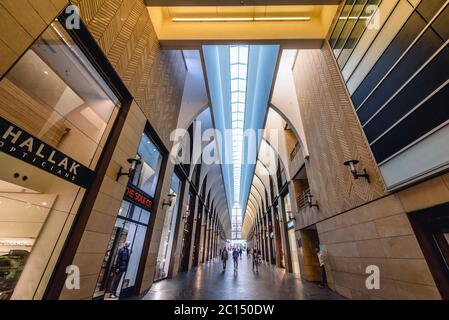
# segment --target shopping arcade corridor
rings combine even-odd
[[[143,300],[338,300],[343,298],[337,294],[332,292],[327,288],[321,288],[316,284],[305,281],[286,272],[282,269],[266,264],[260,265],[258,274],[252,271],[252,261],[244,253],[242,258],[239,262],[238,272],[234,272],[232,259],[228,260],[226,272],[222,270],[222,261],[218,258],[191,270],[185,273],[180,273],[177,277],[155,283],[148,293],[144,296]]]

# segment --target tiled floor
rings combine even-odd
[[[173,279],[157,282],[143,299],[148,300],[337,300],[343,298],[327,289],[321,288],[317,285],[297,278],[281,269],[272,266],[262,265],[258,273],[253,273],[251,261],[244,256],[240,263],[238,272],[234,273],[232,261],[228,261],[227,271],[223,272],[221,263],[219,259],[194,269],[187,273],[181,274]]]

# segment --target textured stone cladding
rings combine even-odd
[[[327,44],[320,50],[300,50],[295,64],[294,75],[300,109],[310,153],[310,158],[306,163],[311,190],[320,207],[300,211],[297,216],[298,230],[316,223],[320,241],[327,251],[326,270],[330,287],[344,296],[354,299],[437,299],[441,298],[408,219],[407,213],[439,204],[449,202],[449,190],[448,175],[436,178],[395,194],[387,194],[376,164],[372,156],[330,49]],[[365,179],[354,180],[348,169],[342,164],[349,159],[361,160],[359,169],[366,168],[372,179],[369,185]],[[367,277],[366,268],[373,264],[380,268],[381,290],[367,290],[365,283]],[[306,255],[303,247],[298,254]]]

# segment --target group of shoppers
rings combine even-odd
[[[258,272],[258,267],[261,262],[261,254],[260,250],[258,250],[254,249],[252,253],[250,249],[248,247],[247,252],[248,259],[252,257],[253,271],[254,272]],[[239,249],[235,248],[232,251],[232,257],[234,264],[234,271],[237,272],[238,270],[238,260],[242,258],[243,252],[242,248]],[[227,261],[229,257],[228,249],[224,247],[221,251],[221,257],[223,264],[223,271],[226,271]]]
[[[320,266],[321,280],[320,287],[325,287],[327,284],[326,274],[325,267],[325,251],[321,250],[320,246],[317,246],[316,249],[317,256]],[[261,263],[261,251],[253,248],[253,253],[248,247],[247,252],[248,259],[252,257],[253,272],[259,272],[259,266]],[[234,271],[237,272],[238,270],[238,262],[239,258],[242,259],[242,255],[243,251],[240,247],[240,249],[234,248],[232,251],[232,257],[234,264]],[[226,247],[221,250],[221,257],[223,264],[223,271],[227,270],[226,269],[228,257],[229,255],[228,250]]]
[[[242,255],[243,251],[244,250],[235,248],[232,251],[232,258],[234,262],[234,271],[237,271],[238,269],[238,262],[239,258],[242,259]],[[225,271],[226,270],[227,262],[229,255],[228,250],[227,248],[223,248],[221,251],[221,257],[223,264],[223,271]]]

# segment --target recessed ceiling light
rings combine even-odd
[[[246,18],[230,17],[228,18],[173,18],[172,21],[175,22],[237,22],[252,21],[255,19],[251,18]]]
[[[44,74],[49,75],[49,72],[45,70],[44,73]]]
[[[258,17],[254,18],[254,21],[309,21],[312,19],[309,17]]]
[[[202,17],[179,18],[173,18],[172,21],[175,22],[245,22],[268,21],[310,21],[311,17],[304,16],[306,17],[224,17],[220,18],[208,17],[200,18]]]

